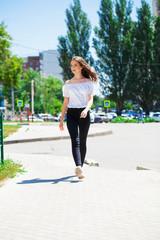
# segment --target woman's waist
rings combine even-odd
[[[84,107],[75,107],[77,108],[73,107],[68,107],[68,111],[79,111],[77,112],[82,111],[86,108]]]
[[[70,103],[69,101],[68,106],[68,108],[77,109],[81,109],[86,108],[87,104],[88,103]]]

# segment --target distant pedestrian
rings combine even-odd
[[[93,82],[97,82],[97,76],[96,72],[92,71],[88,64],[86,63],[84,59],[78,56],[74,56],[71,61],[71,70],[75,76],[71,79],[66,81],[63,87],[63,92],[64,100],[62,109],[61,120],[59,126],[60,130],[64,131],[63,123],[63,119],[67,110],[67,127],[71,138],[72,148],[72,153],[76,166],[75,173],[78,177],[80,179],[84,178],[84,174],[82,169],[84,162],[86,154],[86,148],[87,150],[86,144],[88,132],[90,125],[90,119],[89,110],[93,103],[93,94],[94,86]]]
[[[140,120],[141,119],[144,124],[143,113],[143,109],[140,105],[138,108],[138,124]]]

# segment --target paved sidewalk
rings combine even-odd
[[[159,171],[113,170],[106,169],[84,165],[85,179],[80,181],[74,174],[74,163],[72,158],[66,157],[37,154],[22,154],[8,153],[5,157],[21,162],[27,172],[13,179],[8,180],[0,190],[0,239],[7,240],[98,240],[160,240],[160,173]],[[54,136],[59,137],[67,137],[67,130],[61,133],[56,125],[32,125],[24,126],[8,138],[10,140],[23,139],[50,138]],[[90,132],[90,136],[95,136],[110,131],[109,126],[105,124],[106,128],[96,129],[96,125],[91,125]]]
[[[70,138],[68,132],[66,125],[65,123],[64,126],[64,131],[60,131],[58,125],[60,124],[58,123],[31,123],[28,125],[22,125],[22,126],[19,130],[8,137],[4,140],[4,144],[10,144],[27,142],[44,141],[66,139]],[[105,127],[101,129],[97,128],[91,124],[89,131],[89,137],[100,136],[112,134],[112,130],[107,126],[107,128],[105,123]]]
[[[11,158],[22,162],[28,172],[13,179],[7,181],[4,186],[0,189],[0,238],[4,240],[88,240],[150,240],[159,240],[160,236],[160,176],[159,172],[153,171],[135,171],[109,170],[96,167],[90,167],[85,165],[84,169],[86,177],[82,182],[74,174],[74,167],[72,159],[65,157],[56,157],[37,155],[10,154]]]

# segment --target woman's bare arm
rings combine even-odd
[[[88,97],[88,102],[86,108],[82,111],[81,116],[81,118],[85,118],[87,115],[87,114],[93,103],[93,94],[89,94]]]
[[[67,106],[69,102],[69,98],[67,97],[65,97],[63,103],[62,109],[61,118],[59,126],[60,130],[63,131],[64,129],[63,124],[63,120],[66,112],[68,108],[68,106]]]

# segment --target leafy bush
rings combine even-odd
[[[144,121],[147,122],[155,122],[154,118],[145,118]]]
[[[113,120],[111,120],[111,123],[136,123],[139,121],[137,119],[125,119],[122,117],[117,117]],[[144,121],[147,122],[154,122],[154,119],[152,118],[144,118]],[[141,123],[142,121],[143,120],[140,121]]]

